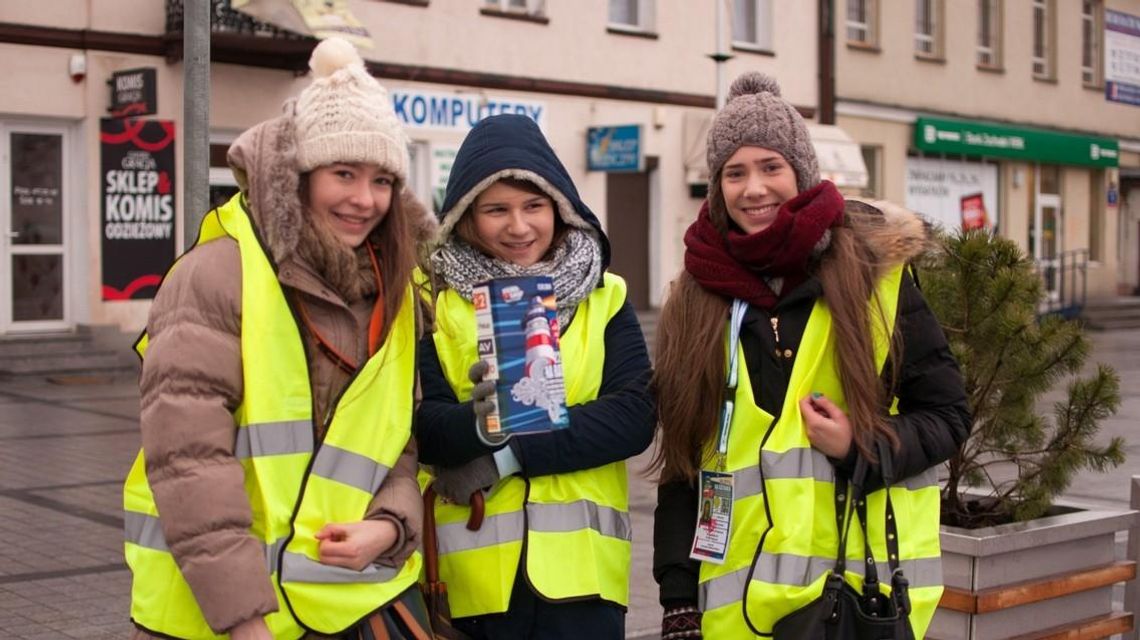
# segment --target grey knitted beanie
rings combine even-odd
[[[715,179],[725,162],[742,146],[758,146],[780,152],[795,171],[798,190],[803,193],[820,182],[817,158],[804,121],[796,109],[781,97],[779,85],[773,78],[758,72],[749,72],[739,77],[732,83],[726,104],[715,117],[708,134],[707,151],[707,162],[711,179]]]
[[[294,117],[296,127],[298,167],[303,172],[336,162],[364,162],[378,165],[392,172],[402,181],[406,181],[409,162],[408,141],[402,125],[394,112],[388,92],[368,73],[362,60],[352,45],[342,38],[329,38],[317,45],[312,54],[310,66],[313,71],[313,80],[296,101]]]

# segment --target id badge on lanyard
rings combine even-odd
[[[732,519],[734,484],[734,475],[726,470],[729,435],[733,416],[739,364],[738,359],[739,332],[748,304],[738,299],[733,304],[729,333],[728,372],[726,383],[725,400],[718,425],[716,470],[701,469],[700,474],[697,511],[697,524],[690,554],[690,559],[722,565],[727,553]]]

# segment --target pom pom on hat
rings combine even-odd
[[[363,61],[351,43],[336,37],[323,40],[314,50],[309,63],[314,76],[310,85],[301,93],[294,106],[294,119],[296,127],[298,169],[303,172],[338,162],[358,162],[378,165],[393,173],[402,181],[406,181],[409,162],[406,133],[394,112],[388,92],[367,71]]]
[[[732,83],[726,104],[715,117],[709,131],[707,145],[707,163],[711,180],[715,180],[726,161],[742,146],[755,146],[770,149],[783,155],[795,172],[798,190],[803,193],[820,182],[817,158],[805,123],[795,107],[782,98],[780,88],[775,79],[758,72],[749,72],[739,77]]]
[[[363,62],[356,49],[352,44],[341,38],[329,38],[319,43],[312,53],[309,65],[315,78],[324,78],[329,76],[341,69],[353,65],[363,67]]]
[[[777,97],[781,96],[780,87],[775,79],[759,72],[748,72],[737,78],[730,87],[727,102],[743,95],[770,93]]]

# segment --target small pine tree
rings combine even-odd
[[[1104,471],[1124,462],[1123,440],[1118,437],[1101,447],[1094,442],[1101,420],[1115,413],[1120,402],[1119,378],[1109,366],[1101,365],[1087,377],[1077,377],[1091,348],[1079,322],[1052,315],[1038,316],[1044,290],[1032,263],[1015,243],[980,230],[939,237],[937,248],[918,265],[924,295],[938,318],[963,372],[968,402],[974,418],[972,434],[949,462],[949,479],[943,491],[943,523],[968,527],[1031,519],[1043,515],[1056,497],[1068,487],[1075,473],[1083,469]],[[1038,411],[1038,399],[1065,378],[1073,377],[1064,398],[1054,405],[1051,419]],[[981,497],[962,494],[969,487],[981,491]]]

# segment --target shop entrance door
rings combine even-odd
[[[1061,199],[1059,195],[1044,194],[1037,197],[1034,214],[1030,227],[1033,257],[1042,276],[1048,302],[1056,302],[1059,298],[1059,248],[1061,244]]]
[[[67,188],[68,181],[67,131],[62,127],[0,123],[0,193],[4,194],[0,199],[0,334],[69,329],[67,283]]]

